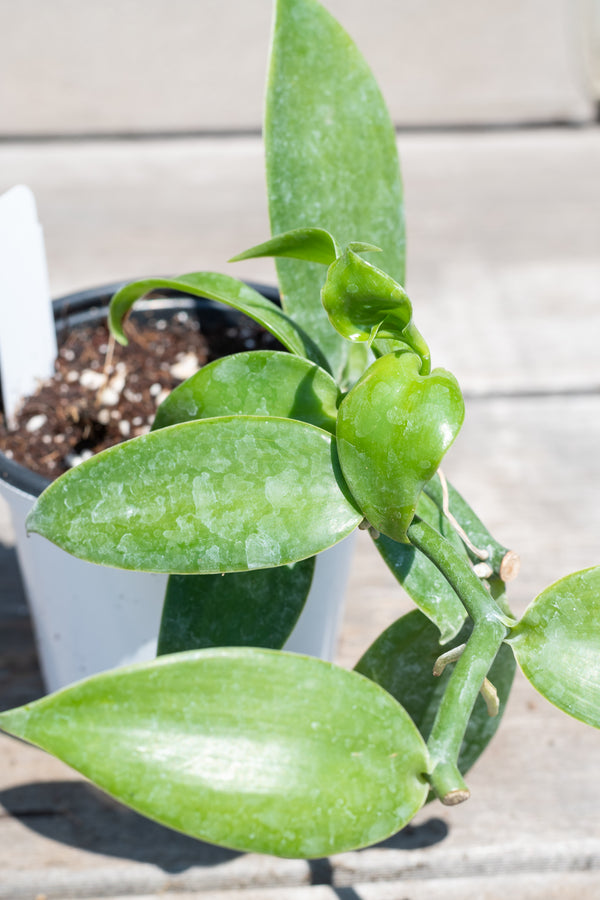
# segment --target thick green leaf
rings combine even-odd
[[[401,184],[394,129],[378,87],[366,63],[349,36],[317,0],[277,0],[267,94],[265,135],[269,204],[272,232],[276,234],[318,223],[344,245],[351,241],[366,240],[383,249],[377,264],[399,282],[404,283],[404,229]],[[366,348],[353,348],[331,329],[319,298],[326,273],[321,266],[282,258],[277,264],[284,308],[315,338],[326,353],[336,378],[346,370],[347,355],[358,355],[361,365],[352,367],[357,375],[367,362]]]
[[[265,568],[298,561],[337,543],[357,526],[363,517],[349,498],[337,462],[334,438],[323,430],[296,420],[264,417],[235,416],[200,420],[174,425],[117,445],[87,460],[52,483],[38,499],[27,521],[28,530],[40,533],[79,558],[125,569],[186,574],[210,573]]]
[[[171,575],[168,581],[159,634],[158,653],[163,654],[210,647],[249,646],[280,649],[288,639],[301,613],[310,590],[315,564],[315,557],[295,563],[275,568],[215,575]]]
[[[433,476],[460,429],[464,416],[464,403],[460,389],[453,375],[443,369],[435,369],[429,374],[421,374],[421,360],[416,354],[399,351],[378,358],[344,398],[339,409],[336,431],[339,457],[345,480],[368,521],[380,532],[397,541],[407,542],[407,530],[412,521],[423,486]]]
[[[472,623],[467,623],[457,638],[446,646],[440,647],[437,628],[418,609],[395,621],[368,649],[356,666],[357,671],[379,684],[392,694],[406,710],[419,729],[424,739],[428,739],[439,704],[444,694],[452,666],[447,667],[440,677],[433,676],[433,666],[440,654],[466,641],[472,629]],[[460,771],[464,775],[478,758],[497,730],[511,689],[515,668],[514,655],[502,646],[487,676],[498,691],[500,710],[498,716],[490,717],[483,697],[478,697],[465,734],[458,761]]]
[[[375,541],[375,545],[389,568],[412,600],[427,617],[436,625],[440,632],[438,639],[440,644],[445,644],[457,635],[464,623],[466,616],[465,608],[453,589],[435,565],[419,550],[411,545],[395,541],[381,534]],[[442,521],[443,517],[433,502],[426,495],[421,494],[417,507],[417,514],[454,543],[456,538],[446,534],[447,525]]]
[[[274,335],[290,352],[309,359],[329,370],[327,361],[313,340],[275,304],[249,286],[228,275],[206,272],[200,272],[183,275],[176,278],[151,278],[133,282],[120,289],[112,298],[109,310],[109,324],[112,332],[120,343],[128,343],[121,323],[135,302],[151,292],[168,289],[218,301],[249,316]]]
[[[247,259],[262,257],[283,257],[304,260],[322,264],[329,266],[336,258],[340,252],[335,240],[331,234],[322,228],[306,227],[292,230],[275,236],[268,241],[255,246],[233,257],[230,262],[241,261]]]
[[[376,332],[383,338],[402,339],[402,334],[412,319],[412,306],[408,296],[400,284],[382,270],[363,259],[348,248],[329,268],[322,292],[322,302],[332,324],[339,333],[348,340],[363,342],[371,340]]]
[[[294,355],[276,351],[250,351],[221,358],[205,366],[189,379],[174,389],[158,409],[153,429],[195,419],[240,414],[284,417],[309,422],[334,434],[340,393],[338,387],[329,374],[315,364]]]
[[[550,702],[572,716],[595,727],[600,727],[600,566],[571,574],[545,589],[531,604],[507,640],[513,649],[520,667],[533,686]]]
[[[295,857],[319,857],[382,840],[404,826],[421,806],[427,793],[428,752],[412,721],[391,696],[367,679],[316,659],[268,650],[230,648],[164,656],[152,663],[114,671],[94,677],[27,706],[0,715],[0,727],[53,753],[117,798],[150,817],[192,836],[237,849]]]

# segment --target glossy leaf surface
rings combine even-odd
[[[412,520],[423,485],[432,477],[460,429],[464,416],[464,403],[456,379],[447,370],[435,369],[430,375],[419,375],[420,359],[414,353],[389,353],[375,361],[341,403],[338,415],[337,435],[339,459],[344,476],[353,495],[369,522],[384,535],[401,542],[406,541],[406,531]]]
[[[339,249],[332,235],[322,228],[310,227],[304,227],[280,234],[233,257],[229,262],[233,262],[260,257],[283,257],[309,261],[329,266],[339,254]]]
[[[440,648],[438,630],[418,609],[396,621],[372,644],[356,666],[356,670],[375,681],[391,693],[406,710],[416,724],[425,740],[429,737],[435,716],[453,666],[448,666],[440,677],[432,675],[434,663],[441,653],[466,641],[471,631],[471,622],[467,624],[456,639]],[[466,730],[458,761],[460,771],[464,775],[478,758],[497,730],[509,695],[516,667],[514,657],[507,647],[502,646],[487,676],[499,692],[500,710],[498,716],[490,717],[483,697],[478,697]]]
[[[218,301],[247,315],[273,334],[290,352],[307,358],[328,369],[327,361],[312,339],[274,303],[249,286],[228,275],[206,272],[200,272],[183,275],[176,278],[151,278],[130,283],[119,290],[112,299],[109,310],[109,322],[111,330],[119,342],[126,344],[127,340],[122,327],[123,320],[135,302],[151,292],[168,289]]]
[[[171,575],[168,581],[161,622],[158,645],[158,654],[213,647],[248,646],[280,649],[289,637],[305,604],[312,583],[315,561],[314,557],[286,566],[220,575]]]
[[[148,816],[192,836],[237,849],[295,857],[319,857],[382,840],[406,824],[424,801],[428,789],[422,774],[428,769],[428,752],[414,724],[392,697],[368,679],[313,658],[249,648],[230,648],[169,655],[151,663],[99,675],[24,707],[0,715],[0,727],[55,754],[112,795]]]
[[[268,567],[298,561],[337,543],[357,526],[363,517],[344,492],[346,488],[338,469],[334,439],[326,432],[308,424],[289,419],[237,416],[199,420],[171,426],[113,447],[84,462],[52,483],[37,501],[27,521],[28,530],[38,532],[80,558],[125,569],[186,574],[234,571]]]
[[[284,417],[309,422],[332,433],[335,429],[340,392],[330,375],[313,363],[300,357],[276,351],[251,351],[220,358],[202,368],[193,376],[174,389],[158,409],[153,429],[195,419],[240,414]]]
[[[412,306],[408,296],[400,284],[380,269],[372,265],[349,249],[329,267],[322,293],[323,305],[334,328],[347,339],[353,341],[368,341],[377,333],[383,338],[399,339],[412,318]]]
[[[344,245],[351,241],[367,240],[383,249],[377,264],[402,284],[404,280],[404,231],[402,193],[395,134],[385,103],[369,67],[345,31],[317,0],[277,0],[267,92],[265,135],[269,208],[273,234],[318,223]],[[319,265],[280,258],[277,267],[284,308],[311,334],[325,351],[336,378],[346,370],[348,355],[360,357],[362,369],[367,361],[366,348],[353,348],[331,329],[319,298],[326,271]]]
[[[600,566],[571,574],[545,589],[531,604],[506,641],[512,646],[518,662],[527,678],[545,698],[568,714],[590,725],[600,728]]]
[[[415,604],[439,629],[438,641],[443,644],[455,637],[463,626],[466,616],[466,611],[456,593],[438,569],[422,552],[412,545],[395,541],[381,534],[375,541],[375,546],[394,575]],[[442,517],[434,503],[426,495],[421,494],[417,507],[417,514],[447,537],[446,529],[441,521]]]

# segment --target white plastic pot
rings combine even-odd
[[[16,548],[30,610],[44,683],[49,692],[94,673],[136,661],[151,659],[155,653],[167,576],[122,571],[84,562],[68,554],[38,535],[26,535],[25,520],[35,500],[47,482],[43,478],[16,464],[0,453],[0,492],[10,507],[16,539]],[[343,603],[351,557],[353,541],[351,537],[318,556],[312,586],[305,607],[285,648],[330,660],[334,657],[343,611]],[[117,286],[110,286],[105,289],[70,296],[54,303],[57,327],[71,327],[87,315],[90,305],[101,309]],[[213,305],[208,303],[209,315],[222,315]]]

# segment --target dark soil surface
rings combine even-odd
[[[225,355],[251,349],[282,349],[274,338],[251,320],[244,319],[243,324],[227,326],[219,332],[210,331],[210,340],[203,332],[199,321],[185,310],[168,319],[155,316],[140,323],[127,322],[128,346],[124,348],[111,338],[104,322],[81,326],[59,338],[59,353],[54,377],[41,385],[35,395],[25,399],[19,411],[16,430],[8,431],[0,411],[0,451],[13,460],[52,480],[84,459],[110,446],[149,431],[158,405],[171,390],[206,363]]]

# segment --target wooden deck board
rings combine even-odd
[[[410,233],[410,283],[421,329],[432,336],[436,362],[456,370],[467,392],[467,420],[445,468],[452,481],[469,499],[498,538],[522,554],[523,571],[510,594],[519,613],[539,590],[569,571],[600,563],[600,385],[599,131],[572,133],[402,138]],[[411,828],[383,846],[314,863],[231,854],[165,831],[107,800],[59,762],[7,737],[0,738],[0,900],[125,897],[200,895],[213,900],[240,895],[249,900],[371,900],[472,897],[478,900],[595,897],[600,889],[600,734],[556,712],[519,677],[499,735],[469,776],[472,800],[451,811],[433,803],[419,814]],[[149,272],[219,267],[219,259],[264,237],[267,216],[261,204],[261,157],[259,143],[180,142],[0,146],[0,171],[6,182],[29,181],[37,192],[45,228],[55,292]],[[4,505],[0,505],[0,701],[4,707],[32,699],[42,691]],[[351,666],[378,632],[408,607],[367,536],[361,533],[351,578],[339,662]],[[257,262],[240,274],[269,280],[270,263]]]

